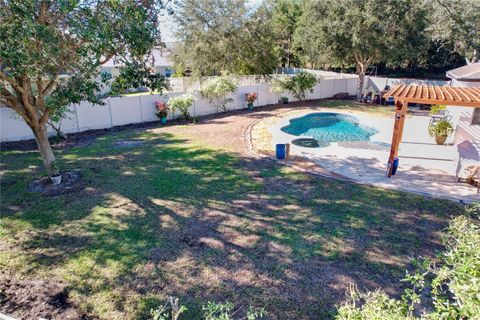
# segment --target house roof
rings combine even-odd
[[[448,105],[480,107],[480,88],[456,87],[442,86],[412,85],[398,85],[384,94],[384,98],[387,98],[391,96],[397,101],[428,104],[441,104]]]
[[[168,49],[164,49],[156,48],[152,50],[153,61],[154,63],[154,67],[172,67],[173,63],[169,58],[170,53]],[[115,62],[115,58],[112,58],[104,64],[101,66],[104,67],[110,68],[114,67],[118,67],[121,65]],[[167,44],[167,48],[169,47]]]
[[[447,71],[446,76],[453,79],[465,81],[480,81],[480,62],[476,63],[474,63],[458,68]]]

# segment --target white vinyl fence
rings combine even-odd
[[[395,78],[366,76],[364,81],[363,90],[362,92],[365,94],[369,91],[380,92],[385,89],[386,86],[393,87],[400,84],[415,85],[428,85],[447,86],[452,85],[450,81],[419,79]]]
[[[153,121],[158,120],[154,103],[158,100],[167,102],[169,98],[183,94],[183,92],[169,92],[163,96],[147,94],[135,96],[111,97],[104,100],[105,105],[93,105],[87,102],[71,105],[67,118],[62,121],[62,130],[66,133],[80,132],[88,130],[110,128],[116,126]],[[256,107],[277,103],[280,96],[286,96],[291,101],[297,101],[288,92],[280,95],[270,92],[271,85],[266,81],[260,80],[251,81],[253,77],[247,77],[240,82],[237,90],[232,96],[233,100],[226,108],[233,110],[246,108],[245,93],[256,92],[259,98],[254,102]],[[313,92],[307,94],[307,99],[320,99],[333,97],[336,93],[344,93],[355,94],[358,81],[357,76],[338,75],[318,76],[318,82]],[[25,140],[34,138],[30,129],[10,108],[0,107],[0,142]],[[191,116],[201,116],[221,112],[201,96],[200,91],[193,86],[190,90],[196,99],[190,111]],[[178,114],[170,114],[169,118],[175,118]]]

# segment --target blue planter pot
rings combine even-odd
[[[393,175],[395,175],[398,168],[399,162],[399,158],[397,157],[395,157],[393,163],[393,165],[391,173]]]
[[[249,103],[247,104],[248,110],[253,111],[253,103]]]
[[[160,118],[160,120],[161,124],[165,125],[167,122],[167,117],[164,117]]]
[[[281,160],[286,158],[286,144],[276,144],[276,155],[277,159],[281,159]]]

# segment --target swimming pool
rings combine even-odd
[[[317,140],[320,147],[327,146],[332,142],[349,141],[368,141],[370,137],[378,133],[377,130],[360,124],[357,118],[351,115],[336,113],[311,113],[299,118],[291,119],[289,125],[281,128],[282,131],[289,134],[297,136],[306,136],[311,137]]]

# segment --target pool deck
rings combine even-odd
[[[455,174],[457,162],[457,147],[452,145],[452,138],[450,137],[446,145],[437,145],[432,137],[428,136],[427,129],[429,121],[429,116],[407,116],[402,141],[400,145],[399,154],[400,163],[396,175],[391,178],[386,177],[386,164],[389,153],[394,121],[393,117],[377,116],[345,111],[334,112],[348,114],[357,117],[360,123],[376,129],[378,133],[370,138],[370,142],[350,142],[331,143],[329,147],[309,148],[291,145],[291,154],[309,158],[328,170],[358,182],[376,186],[413,192],[430,196],[446,198],[458,201],[468,202],[479,201],[480,197],[475,187],[457,181]],[[278,143],[285,143],[299,137],[282,132],[281,128],[289,124],[289,119],[298,118],[313,111],[306,111],[290,116],[283,117],[267,129],[272,135],[272,146]],[[330,109],[324,112],[332,112]]]

